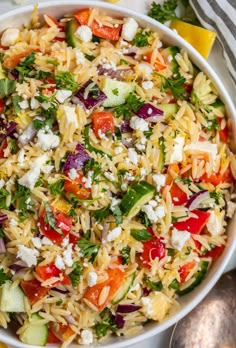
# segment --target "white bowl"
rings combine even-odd
[[[72,13],[81,8],[95,7],[103,9],[114,16],[132,16],[138,21],[140,25],[158,31],[163,42],[169,45],[176,45],[186,49],[192,61],[204,72],[205,72],[214,83],[218,90],[221,98],[226,105],[227,113],[231,117],[233,125],[233,139],[236,139],[236,112],[233,104],[224,86],[221,82],[216,74],[209,65],[194,48],[174,32],[165,26],[148,17],[130,10],[109,4],[93,1],[63,0],[65,1],[51,1],[43,3],[39,5],[39,13],[42,14],[46,13],[55,17],[60,17],[67,13]],[[180,310],[170,317],[161,323],[150,323],[145,326],[142,332],[134,337],[112,337],[104,342],[102,346],[108,348],[121,348],[141,341],[159,333],[173,325],[187,314],[204,298],[220,277],[232,255],[236,245],[236,216],[228,226],[228,242],[223,254],[211,268],[202,284],[192,292],[180,299]],[[5,29],[12,26],[16,27],[28,21],[34,5],[31,5],[11,11],[0,16],[0,32]],[[9,330],[0,329],[0,341],[12,346],[24,348],[35,348],[39,346],[26,345],[18,340],[16,336]],[[79,347],[75,344],[71,344],[71,348]],[[50,347],[57,347],[57,345],[50,345]]]

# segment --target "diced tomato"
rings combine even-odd
[[[43,234],[52,241],[56,243],[56,244],[60,244],[62,241],[64,237],[68,235],[71,229],[72,224],[72,220],[73,218],[68,216],[65,214],[51,207],[56,221],[56,226],[61,229],[62,233],[61,234],[50,227],[50,225],[45,222],[45,216],[46,214],[45,209],[39,219],[40,228]]]
[[[64,190],[67,192],[72,193],[77,197],[80,199],[87,199],[90,197],[91,193],[91,189],[85,187],[85,182],[83,182],[83,180],[84,176],[79,173],[78,172],[78,176],[73,180],[69,179],[69,178],[65,180],[64,185]]]
[[[115,294],[122,284],[124,277],[124,273],[121,269],[117,268],[114,268],[107,271],[108,275],[108,279],[101,283],[99,283],[91,287],[87,288],[87,289],[84,294],[84,298],[97,308],[100,313],[104,308],[105,308],[109,301],[111,301]],[[100,303],[101,299],[100,300],[100,295],[102,291],[105,287],[109,287],[108,294],[107,296],[102,303]]]
[[[151,240],[141,243],[143,244],[143,252],[141,253],[140,262],[142,266],[143,267],[147,268],[151,268],[151,266],[150,261],[158,257],[160,261],[166,254],[166,246],[164,242],[159,238],[155,236],[152,229],[148,227],[148,231],[154,236]]]
[[[195,261],[191,261],[189,262],[188,262],[179,268],[178,273],[179,271],[180,279],[181,283],[185,282],[185,280],[193,268],[195,267],[196,263]]]
[[[53,17],[48,15],[46,16],[61,30],[59,31],[64,31],[65,29],[66,28]]]
[[[113,114],[109,112],[97,112],[92,114],[92,124],[93,130],[97,138],[98,136],[99,138],[99,131],[104,134],[105,134],[108,132],[114,133],[115,130],[114,125],[114,121]]]
[[[5,58],[3,62],[3,67],[7,69],[12,70],[20,63],[21,59],[27,56],[32,52],[37,52],[41,51],[37,49],[35,50],[25,51],[9,57]]]
[[[5,104],[3,100],[1,98],[0,101],[0,114],[3,113],[5,106]]]
[[[223,245],[221,246],[216,246],[211,250],[207,252],[202,256],[207,257],[212,257],[214,260],[221,256],[221,255],[223,252],[225,248],[225,246]]]
[[[61,273],[63,272],[52,263],[49,264],[44,266],[36,266],[36,272],[40,277],[41,279],[45,281],[53,277],[58,277],[62,276],[62,279],[55,282],[50,286],[55,286],[59,284],[68,285],[70,285],[71,282],[69,277],[66,275]]]
[[[80,239],[80,237],[76,236],[73,234],[69,234],[69,242],[73,244],[75,246]]]
[[[232,174],[230,167],[229,166],[223,174],[219,173],[213,173],[209,176],[208,177],[206,173],[200,177],[200,179],[201,181],[213,184],[215,186],[219,185],[218,184],[226,182],[227,183],[233,183],[235,180]]]
[[[219,132],[220,140],[225,143],[228,143],[228,131],[226,123],[225,126],[222,130],[221,127],[222,118],[217,117],[217,121],[220,127],[220,128]]]
[[[173,223],[173,227],[181,231],[187,231],[193,234],[200,234],[204,227],[205,227],[208,220],[210,216],[210,213],[208,212],[198,210],[194,210],[191,212],[198,216],[196,217],[191,217],[184,221],[181,221]]]
[[[163,57],[159,51],[158,51],[156,59],[154,63],[154,70],[156,71],[160,71],[164,69],[166,69],[167,66]],[[147,52],[144,57],[144,60],[150,63],[151,61],[152,54],[153,52],[151,51],[149,52]]]
[[[184,87],[186,92],[188,93],[186,94],[190,94],[192,92],[193,86],[192,84],[184,84],[183,87]]]
[[[60,325],[60,329],[61,341],[63,342],[68,340],[71,336],[75,335],[75,332],[69,327],[71,326],[64,325]]]
[[[102,27],[96,20],[92,20],[94,21],[88,26],[91,28],[93,34],[101,38],[107,39],[108,40],[115,41],[119,40],[120,36],[120,32],[122,27],[123,26],[119,25],[116,27],[110,27],[103,25]],[[74,15],[75,17],[81,25],[87,25],[89,20],[90,15],[90,11],[89,9],[85,9],[78,12]]]
[[[52,86],[48,86],[44,88],[43,89],[42,92],[42,94],[47,95],[51,95],[55,92],[56,86],[56,84],[55,79],[51,78],[47,78],[49,79],[45,79],[47,80],[45,81],[42,80],[43,84],[43,87],[45,86],[44,85],[54,85]]]
[[[32,279],[34,280],[23,281],[21,282],[21,286],[31,305],[33,305],[47,295],[49,289],[45,287],[42,287],[40,282],[36,279]]]
[[[4,158],[5,157],[4,154],[4,150],[7,148],[8,144],[6,139],[4,139],[0,146],[0,158]]]
[[[48,337],[47,341],[48,345],[50,343],[59,343],[61,342],[57,336],[56,337],[52,330],[53,329],[49,328],[48,333]]]
[[[188,197],[186,193],[182,190],[181,189],[174,181],[171,187],[170,192],[172,200],[172,203],[176,206],[182,205],[186,203],[188,199]]]

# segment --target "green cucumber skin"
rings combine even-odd
[[[176,104],[161,104],[156,106],[163,111],[164,115],[164,117],[165,121],[169,121],[169,120],[174,118],[175,115],[178,111],[178,105]]]
[[[104,102],[103,105],[105,107],[115,107],[124,104],[130,93],[131,93],[135,90],[136,84],[132,82],[128,82],[118,81],[107,77],[103,79],[102,85],[101,87],[102,91],[106,94],[107,98]],[[114,95],[113,90],[114,90],[117,89],[118,91],[118,95]]]
[[[182,290],[180,289],[176,291],[177,294],[181,296],[188,294],[190,292],[196,288],[202,281],[203,280],[208,269],[209,262],[207,261],[202,261],[200,270],[196,273],[195,277],[195,281],[188,287]]]
[[[155,192],[155,187],[154,187],[150,184],[144,181],[140,181],[139,183],[132,186],[127,192],[123,198],[120,205],[120,208],[123,213],[124,216],[130,216],[135,207],[141,206],[147,203],[153,196]],[[135,214],[135,216],[138,212],[138,210]]]
[[[25,330],[21,333],[19,337],[21,341],[27,344],[37,345],[42,346],[46,346],[48,338],[48,326],[47,324],[37,325],[32,325],[30,320],[27,320],[29,321],[25,324]],[[37,313],[34,313],[31,317],[31,321],[33,319],[37,320],[42,319]]]
[[[14,287],[16,288],[11,288],[11,283],[12,282],[8,281],[6,283],[1,286],[0,299],[0,310],[4,312],[13,312],[17,313],[21,312],[25,312],[25,296],[23,292],[20,287],[21,286]]]
[[[125,287],[126,284],[128,286],[123,290],[122,295],[120,295],[121,291],[119,289],[117,294],[112,301],[113,306],[114,305],[117,304],[121,301],[123,300],[130,290],[134,282],[134,281],[136,274],[135,272],[128,277],[126,281],[127,283],[123,285],[121,286],[122,290],[124,286]],[[125,283],[125,281],[123,282]]]
[[[173,46],[166,48],[162,50],[162,53],[166,60],[168,59],[168,56],[172,56],[173,60],[169,63],[173,74],[177,73],[179,69],[179,66],[175,58],[175,56],[178,52],[179,54],[179,48],[176,46]]]
[[[73,48],[74,48],[78,47],[79,41],[75,36],[74,34],[75,30],[76,24],[74,20],[72,20],[66,23],[66,31],[65,29],[66,37],[66,41],[68,45],[69,46]]]

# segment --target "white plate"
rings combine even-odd
[[[142,26],[147,26],[159,32],[163,41],[170,45],[177,45],[185,48],[188,52],[190,57],[196,65],[210,77],[217,87],[220,93],[222,99],[226,105],[228,113],[232,118],[234,125],[234,137],[236,134],[236,113],[233,105],[223,83],[219,80],[218,76],[205,61],[193,48],[177,35],[164,26],[151,19],[130,10],[119,8],[112,5],[94,1],[85,1],[70,0],[66,1],[61,1],[59,6],[58,2],[41,3],[39,12],[50,14],[56,17],[60,17],[65,13],[72,12],[81,7],[95,6],[105,8],[112,14],[124,16],[131,16],[137,19]],[[135,337],[127,338],[112,338],[107,343],[103,342],[103,346],[107,348],[120,348],[132,344],[136,344],[140,341],[149,338],[154,335],[161,332],[169,327],[184,316],[197,305],[210,290],[222,273],[230,258],[234,250],[236,242],[236,232],[233,228],[236,222],[236,218],[230,225],[228,229],[229,237],[229,242],[223,255],[213,266],[209,272],[207,277],[203,283],[193,292],[181,299],[181,310],[170,318],[159,324],[155,323],[151,323],[147,325],[141,334]],[[0,16],[0,31],[7,27],[19,25],[26,21],[32,10],[32,5],[26,7],[17,9],[11,12]],[[15,339],[14,335],[4,330],[0,330],[0,340],[13,346],[25,348],[26,345]],[[36,347],[34,346],[26,346],[29,347]],[[72,345],[73,347],[78,346]]]

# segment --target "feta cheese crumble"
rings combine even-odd
[[[177,162],[181,162],[183,159],[183,149],[185,141],[185,138],[182,136],[178,135],[174,140],[174,143],[172,152],[170,158],[170,163],[172,164]]]
[[[132,164],[137,165],[138,163],[138,155],[134,148],[129,148],[128,151],[128,157]]]
[[[185,244],[190,238],[191,236],[190,232],[186,231],[180,231],[175,228],[174,228],[172,232],[171,242],[173,247],[179,251],[181,251]]]
[[[115,228],[109,232],[108,236],[107,237],[107,241],[110,242],[114,240],[120,235],[122,231],[121,227],[117,227]]]
[[[164,186],[166,181],[166,176],[162,174],[154,174],[152,177],[153,181],[155,182],[157,191],[160,191],[160,188]]]
[[[82,330],[80,336],[81,337],[79,341],[80,344],[83,345],[89,345],[93,343],[93,334],[91,330],[89,329],[84,329],[86,330]]]
[[[29,248],[23,245],[18,245],[18,249],[17,256],[19,258],[26,263],[28,267],[34,266],[37,265],[37,257],[39,256],[39,252],[35,249]]]
[[[62,104],[63,103],[72,95],[72,91],[68,90],[57,90],[55,97],[56,98],[58,102]]]
[[[124,21],[122,29],[121,36],[124,40],[128,41],[132,41],[134,38],[138,30],[138,23],[133,18],[129,17],[130,18],[125,18]]]
[[[210,211],[210,217],[206,225],[207,228],[209,232],[212,236],[216,236],[221,235],[224,231],[223,225],[224,219],[224,211],[219,212],[221,211],[215,209],[215,210]]]
[[[88,286],[91,287],[95,285],[96,285],[98,276],[97,276],[96,272],[91,271],[90,273],[89,271],[87,278]]]
[[[130,127],[135,130],[139,130],[145,132],[143,131],[148,131],[149,129],[149,127],[148,122],[147,122],[143,119],[137,116],[133,116],[130,121]]]
[[[7,28],[3,33],[1,37],[1,45],[7,47],[14,45],[17,42],[20,32],[21,31],[17,28]]]
[[[142,82],[142,87],[145,91],[146,90],[152,89],[154,85],[152,81],[146,81]]]
[[[151,205],[150,203],[143,206],[141,210],[146,213],[148,218],[151,222],[152,223],[157,223],[159,219],[163,218],[165,215],[165,211],[164,206],[161,205],[157,206],[153,204],[153,200],[151,200]]]
[[[60,138],[56,135],[49,129],[49,130],[44,129],[40,129],[37,134],[38,141],[37,141],[36,145],[45,151],[58,147],[59,143],[60,143]]]
[[[75,180],[78,176],[77,170],[74,168],[72,168],[69,170],[69,174],[68,172],[69,177],[71,180]]]
[[[74,35],[80,39],[82,41],[86,43],[90,42],[92,39],[92,32],[90,28],[91,27],[85,26],[87,25],[83,25],[81,26],[75,31]]]
[[[55,261],[55,265],[58,269],[62,270],[65,269],[65,265],[63,259],[60,255],[57,255]]]

